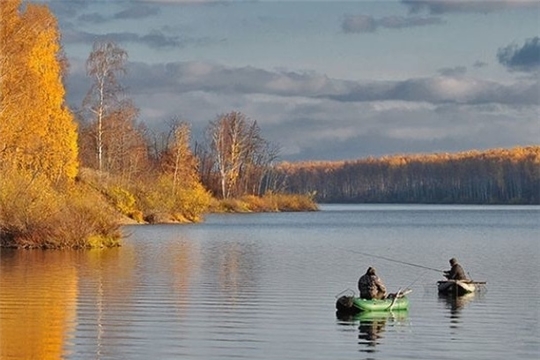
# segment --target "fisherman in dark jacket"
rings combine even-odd
[[[444,276],[449,280],[468,280],[464,270],[460,264],[459,265],[456,258],[453,258],[449,260],[451,266],[451,270],[444,271]]]
[[[373,267],[369,267],[366,273],[359,278],[358,284],[358,288],[360,293],[360,297],[366,299],[384,299],[386,296],[386,288],[379,277],[377,276]]]

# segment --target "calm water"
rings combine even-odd
[[[120,249],[83,252],[61,251],[2,251],[0,261],[0,359],[414,359],[536,359],[540,354],[539,318],[540,312],[540,207],[333,205],[314,213],[210,215],[202,225],[127,226],[124,230],[130,234]],[[411,286],[410,311],[381,317],[337,318],[335,312],[336,295],[345,290],[356,291],[357,278],[372,264],[391,291]],[[488,282],[487,287],[474,296],[455,302],[437,296],[436,283],[442,276],[438,272],[385,259],[381,257],[437,269],[447,269],[449,257],[457,257],[473,279]]]

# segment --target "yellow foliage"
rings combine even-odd
[[[73,185],[60,190],[56,188],[45,175],[32,173],[26,170],[11,171],[4,168],[0,171],[0,246],[7,247],[30,248],[82,248],[109,246],[120,239],[119,226],[113,212],[107,209],[107,205],[101,200],[97,194]],[[99,245],[95,244],[95,239],[101,239]]]
[[[168,214],[171,219],[159,219],[158,222],[170,220],[179,221],[185,219],[189,221],[199,221],[202,215],[208,208],[210,204],[211,198],[210,194],[197,182],[193,182],[189,185],[185,184],[181,187],[177,187],[171,175],[161,175],[158,180],[139,194],[140,202],[143,206],[143,212],[149,216]]]
[[[75,177],[78,171],[76,126],[72,115],[65,105],[65,92],[62,81],[60,37],[56,20],[46,6],[32,4],[28,4],[23,13],[19,13],[17,8],[12,8],[14,3],[9,2],[6,12],[1,14],[6,17],[6,24],[2,18],[2,32],[6,30],[9,40],[0,45],[1,60],[0,75],[2,82],[2,89],[0,97],[0,136],[2,140],[0,158],[3,163],[18,168],[24,168],[43,173],[54,182]]]

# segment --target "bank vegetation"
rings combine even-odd
[[[209,212],[284,211],[316,210],[316,205],[309,196],[280,193],[273,178],[273,167],[278,155],[277,148],[262,138],[257,122],[236,111],[219,115],[208,124],[205,141],[191,147],[190,124],[175,118],[168,120],[168,129],[158,134],[148,130],[139,118],[139,110],[123,89],[120,79],[127,74],[127,52],[111,41],[95,42],[87,61],[88,91],[79,108],[71,110],[66,103],[64,82],[70,68],[61,46],[61,36],[56,19],[46,5],[13,0],[1,3],[0,12],[0,229],[0,247],[31,248],[97,248],[118,246],[122,237],[121,225],[127,223],[198,222]]]

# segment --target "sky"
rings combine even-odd
[[[222,114],[237,110],[258,123],[263,137],[280,148],[280,159],[287,161],[346,160],[399,154],[440,153],[540,145],[540,0],[471,1],[449,0],[266,1],[150,0],[146,1],[86,0],[36,0],[48,4],[58,19],[64,48],[71,66],[67,84],[68,104],[78,109],[93,80],[86,76],[85,63],[95,41],[113,41],[129,53],[128,74],[119,80],[140,111],[139,120],[159,132],[173,118],[191,123],[193,139],[200,140],[208,123]]]

